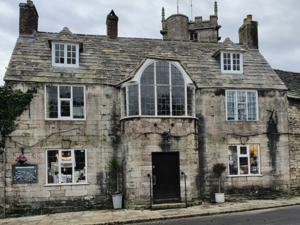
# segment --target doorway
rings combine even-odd
[[[180,202],[180,169],[179,152],[152,152],[152,163],[153,185],[153,203],[159,204],[160,203],[173,203]]]

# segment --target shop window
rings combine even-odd
[[[140,74],[136,76],[136,79],[123,85],[121,89],[122,117],[133,116],[160,116],[158,117],[170,116],[174,117],[179,116],[195,116],[195,88],[188,76],[179,69],[180,68],[178,63],[163,61],[155,61],[153,60],[142,69]]]
[[[45,114],[46,112],[45,118],[51,120],[85,120],[85,87],[81,86],[68,86],[58,85],[56,86],[46,86],[45,89],[46,94],[45,97]]]
[[[56,149],[58,150],[53,149],[53,150],[46,150],[47,170],[47,184],[62,185],[68,184],[72,184],[87,183],[87,173],[86,169],[87,167],[87,163],[86,158],[87,160],[86,150],[81,149],[77,150],[78,149]]]
[[[258,116],[257,97],[257,92],[255,91],[226,91],[226,119],[228,120],[249,121],[254,121],[258,120]]]
[[[260,173],[259,149],[259,145],[230,145],[232,146],[228,146],[228,175],[231,176],[244,176],[259,175]]]

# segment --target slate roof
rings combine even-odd
[[[108,42],[106,36],[88,35],[74,34],[65,27],[60,33],[55,33],[37,32],[33,39],[18,38],[17,42],[4,78],[5,81],[36,82],[55,83],[86,84],[97,84],[118,85],[127,80],[132,78],[143,61],[148,58],[179,61],[199,88],[237,88],[260,89],[276,89],[285,90],[286,87],[261,54],[255,50],[249,50],[243,45],[237,45],[227,39],[222,43],[207,43],[176,41],[165,41],[158,39],[128,38],[119,38],[117,42]],[[52,67],[51,62],[51,50],[49,42],[58,40],[65,41],[69,41],[81,43],[82,50],[79,57],[79,68],[75,69],[57,68]],[[222,75],[217,60],[212,56],[221,49],[236,50],[244,52],[244,75]]]
[[[278,70],[274,70],[282,80],[284,82],[288,89],[287,93],[287,97],[300,100],[300,73],[291,72],[287,71]]]

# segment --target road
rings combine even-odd
[[[258,210],[246,212],[230,214],[225,214],[213,216],[198,217],[182,219],[147,222],[148,223],[141,223],[144,225],[209,225],[263,225],[267,224],[270,225],[300,225],[300,206],[295,206],[293,207],[282,208],[276,209]]]

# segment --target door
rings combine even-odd
[[[180,202],[180,175],[179,156],[179,152],[152,152],[152,163],[153,185],[153,203],[161,203]]]

